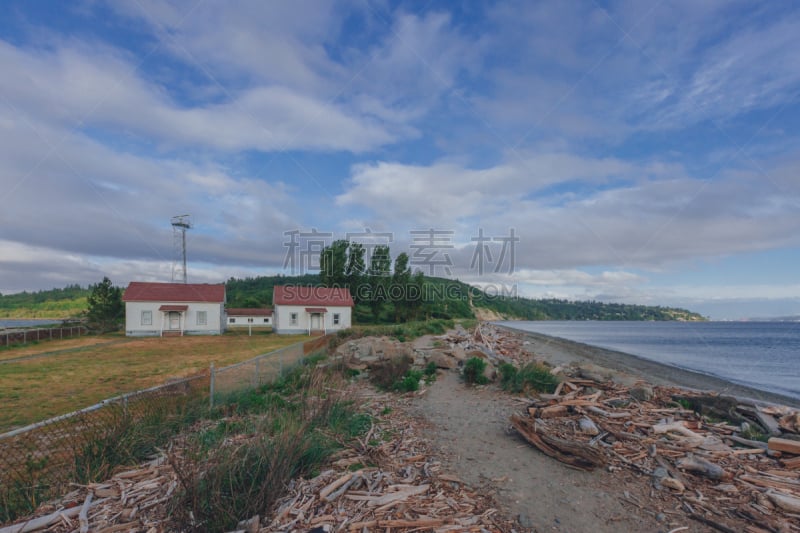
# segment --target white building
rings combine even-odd
[[[316,332],[326,333],[351,327],[352,321],[352,310],[354,303],[349,289],[302,286],[288,286],[275,286],[273,292],[273,330],[280,334],[310,334]]]
[[[231,328],[244,327],[272,327],[273,311],[271,308],[229,308],[225,310],[227,319],[227,327]]]
[[[225,296],[225,284],[195,284],[171,283],[131,282],[125,291],[122,298],[125,305],[125,328],[127,336],[159,336],[195,334],[216,335],[225,332],[224,308]]]

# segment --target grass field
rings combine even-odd
[[[269,333],[261,333],[250,336],[245,331],[216,336],[194,336],[159,338],[126,338],[120,334],[84,337],[59,341],[50,341],[0,352],[0,359],[34,355],[31,359],[0,364],[0,432],[88,406],[110,397],[160,384],[170,378],[185,377],[208,369],[212,361],[219,368],[308,339],[301,335],[280,336]]]

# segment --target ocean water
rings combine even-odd
[[[510,321],[497,323],[510,327],[557,337],[623,352],[662,363],[722,378],[735,383],[800,399],[800,322],[617,322],[595,321]]]
[[[36,319],[0,319],[0,329],[8,328],[29,327],[41,326],[53,324],[60,324],[60,319],[48,319],[44,320]]]

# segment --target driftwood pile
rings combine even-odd
[[[652,497],[661,501],[653,512],[659,513],[681,511],[719,531],[778,532],[800,531],[800,413],[788,408],[747,403],[728,397],[689,391],[671,387],[654,387],[644,384],[630,388],[610,382],[566,378],[553,394],[544,394],[530,404],[526,412],[512,415],[511,424],[523,438],[544,453],[572,467],[585,470],[604,467],[610,471],[630,469],[652,478]],[[766,442],[750,439],[755,428],[767,434],[783,434]],[[645,508],[641,501],[631,498],[632,504]]]
[[[313,479],[293,481],[287,496],[280,501],[269,525],[262,532],[351,531],[406,531],[465,532],[510,531],[514,525],[500,517],[491,499],[474,491],[458,478],[441,472],[441,464],[430,456],[427,441],[418,434],[414,424],[394,411],[382,434],[394,436],[374,447],[368,443],[376,437],[372,431],[363,439],[360,447],[343,451],[329,469]],[[383,395],[376,394],[371,397],[379,406],[389,399]]]
[[[400,410],[393,410],[390,416],[385,416],[385,407],[397,401],[391,395],[363,390],[357,403],[381,421],[353,446],[339,452],[327,469],[312,479],[295,479],[290,482],[285,495],[268,515],[242,518],[237,530],[242,533],[291,532],[365,532],[369,531],[504,532],[513,530],[514,524],[501,516],[490,497],[476,492],[457,477],[442,472],[441,464],[431,456],[428,442],[421,434],[419,423],[409,418]],[[172,465],[163,457],[114,476],[106,482],[79,486],[58,501],[43,506],[27,521],[0,528],[0,533],[46,532],[50,533],[83,532],[116,532],[157,533],[188,530],[189,528],[170,520],[169,505],[181,487]]]
[[[167,506],[174,492],[178,487],[178,481],[172,466],[166,463],[166,457],[161,457],[132,470],[119,473],[106,482],[79,486],[56,503],[44,505],[37,510],[37,516],[26,521],[0,528],[0,533],[54,532],[88,532],[109,533],[127,531],[149,533],[159,533],[170,530],[167,520]]]

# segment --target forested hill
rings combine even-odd
[[[668,321],[672,320],[701,321],[705,319],[700,315],[684,309],[591,301],[573,301],[553,299],[531,299],[512,296],[496,296],[485,293],[479,289],[456,280],[432,277],[426,277],[422,304],[419,318],[474,318],[474,307],[485,309],[501,318],[529,320],[633,320]],[[295,277],[270,276],[242,279],[229,279],[226,284],[228,307],[254,307],[271,305],[273,286],[280,284],[319,285],[321,279],[316,274]],[[355,311],[359,322],[375,321],[366,305],[359,305]],[[392,314],[390,309],[383,309],[384,316],[379,318],[380,322],[390,321]]]
[[[625,304],[549,299],[530,299],[512,296],[501,297],[488,295],[479,289],[456,280],[431,277],[424,277],[423,303],[415,309],[415,318],[474,318],[476,308],[486,310],[488,315],[508,319],[539,320],[681,320],[694,321],[703,320],[703,316],[683,309]],[[75,285],[61,289],[0,295],[0,318],[63,318],[76,316],[86,309],[86,298],[91,290]],[[264,276],[242,279],[231,278],[226,282],[227,302],[228,307],[256,307],[271,306],[273,287],[280,284],[317,285],[321,283],[319,275],[312,274],[300,276]],[[391,301],[379,308],[371,307],[364,302],[356,307],[356,320],[361,323],[395,321],[396,313]]]
[[[83,288],[76,284],[63,288],[32,292],[23,292],[5,295],[0,295],[0,318],[64,318],[76,316],[86,309],[88,296],[90,292],[90,288]]]

